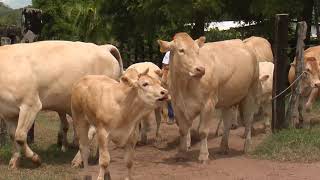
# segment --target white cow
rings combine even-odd
[[[179,127],[180,139],[180,152],[184,152],[188,150],[188,134],[193,121],[198,116],[200,116],[199,135],[201,140],[199,160],[204,162],[208,160],[209,152],[208,153],[207,139],[209,131],[209,123],[211,120],[216,107],[223,109],[223,116],[229,115],[228,111],[234,104],[240,104],[240,108],[244,119],[248,122],[246,127],[247,131],[244,149],[246,153],[249,149],[251,141],[251,124],[259,103],[257,98],[259,89],[258,81],[259,75],[259,68],[256,57],[253,52],[249,50],[241,40],[233,40],[210,43],[204,43],[205,39],[204,37],[194,40],[186,33],[177,33],[171,42],[158,40],[161,52],[165,52],[170,51],[169,77],[169,91],[172,98],[173,106],[175,117]],[[221,144],[222,151],[227,152],[228,150],[229,122],[225,122],[226,126],[224,135]]]
[[[41,163],[39,156],[31,150],[26,141],[28,131],[31,127],[38,112],[42,110],[50,110],[58,112],[63,124],[67,122],[65,114],[71,114],[70,101],[72,84],[85,75],[96,74],[102,74],[110,77],[114,79],[118,79],[122,72],[122,61],[119,52],[116,47],[109,45],[100,46],[90,43],[59,41],[43,41],[34,43],[9,45],[0,47],[0,117],[5,120],[10,136],[14,143],[13,154],[9,164],[11,168],[17,168],[18,162],[21,156],[21,150],[24,152],[25,156],[37,164]],[[64,139],[66,140],[66,130],[63,134],[65,135]]]

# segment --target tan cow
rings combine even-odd
[[[273,62],[273,55],[271,45],[268,40],[265,39],[261,37],[252,36],[248,38],[243,40],[243,41],[255,54],[257,58],[258,62]]]
[[[300,122],[301,124],[303,121],[303,114],[306,110],[310,110],[315,100],[319,95],[320,80],[319,81],[320,71],[319,65],[320,61],[320,46],[314,46],[316,47],[311,47],[305,50],[304,53],[304,71],[305,73],[302,77],[302,102],[306,104],[305,105],[302,110],[303,111],[299,110]],[[288,75],[288,79],[290,84],[292,84],[296,77],[295,72],[296,59],[294,59],[294,60],[291,64],[291,66]]]
[[[100,170],[98,180],[103,180],[105,175],[110,176],[108,169],[110,161],[110,157],[108,149],[108,143],[110,140],[120,147],[125,147],[126,153],[125,155],[126,165],[128,169],[128,175],[127,179],[132,179],[133,154],[135,145],[138,138],[136,130],[142,118],[151,113],[159,104],[157,104],[167,99],[168,91],[161,86],[159,80],[148,75],[148,69],[144,72],[139,74],[134,68],[129,68],[121,78],[120,83],[105,76],[86,76],[76,83],[72,91],[71,103],[73,120],[76,131],[79,138],[79,144],[80,150],[71,164],[75,167],[79,167],[83,159],[84,168],[88,167],[89,145],[88,131],[90,126],[94,126],[96,130],[96,134],[98,139],[99,151],[99,160]]]
[[[259,83],[259,69],[255,55],[245,45],[241,40],[233,40],[210,43],[204,43],[206,38],[202,37],[194,41],[187,33],[177,33],[172,41],[168,42],[166,41],[158,40],[161,52],[165,52],[170,51],[169,80],[169,89],[172,99],[176,120],[179,126],[180,138],[180,152],[185,152],[188,148],[188,133],[194,119],[200,114],[199,134],[201,139],[199,161],[208,161],[208,154],[207,139],[209,131],[209,122],[212,118],[215,108],[220,108],[228,111],[234,104],[240,104],[240,108],[244,119],[248,121],[246,128],[248,129],[245,142],[244,150],[248,152],[251,141],[251,125],[254,112],[257,110],[258,104],[257,100]],[[224,152],[228,151],[229,122],[223,122],[227,125],[221,143],[221,147]],[[225,111],[224,115],[229,115]]]
[[[146,117],[143,117],[141,125],[142,125],[141,130],[141,143],[146,144],[147,144],[147,134],[149,130],[150,126],[150,120],[154,118],[155,117],[156,122],[157,126],[156,131],[156,141],[158,141],[160,140],[160,136],[159,132],[161,120],[161,113],[165,103],[161,103],[160,106],[155,109],[154,114],[153,116],[153,113],[148,114]],[[136,63],[128,67],[127,70],[133,68],[139,72],[140,73],[141,73],[146,69],[148,68],[149,70],[148,75],[159,81],[160,84],[161,82],[162,73],[161,70],[158,66],[151,62],[139,62],[141,63]]]
[[[11,139],[14,141],[13,154],[9,164],[11,168],[17,168],[19,160],[21,156],[22,149],[26,157],[31,159],[34,163],[41,164],[39,156],[31,150],[26,141],[27,133],[33,123],[38,112],[42,110],[50,110],[59,112],[62,121],[67,122],[65,114],[71,114],[70,102],[72,84],[85,75],[96,74],[103,74],[115,79],[119,78],[122,71],[122,62],[118,49],[111,45],[100,46],[90,43],[59,41],[44,41],[27,44],[19,44],[4,46],[0,47],[0,117],[5,120]],[[64,133],[66,141],[66,130]]]

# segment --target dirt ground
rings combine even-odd
[[[240,137],[243,133],[244,128],[239,128],[231,132],[229,142],[230,152],[227,156],[219,154],[219,148],[221,137],[214,137],[213,133],[209,136],[208,144],[210,156],[210,161],[206,164],[200,164],[197,160],[199,152],[199,142],[194,142],[188,154],[188,159],[182,162],[175,158],[178,144],[178,128],[174,125],[168,125],[162,122],[161,131],[163,141],[155,147],[154,144],[154,129],[149,132],[150,138],[148,145],[142,146],[137,146],[136,151],[133,176],[135,180],[211,180],[215,179],[220,180],[318,180],[320,177],[320,162],[308,164],[300,163],[287,163],[265,160],[259,160],[243,154],[243,146],[244,140]],[[127,172],[123,157],[125,152],[111,144],[110,152],[111,156],[111,162],[110,169],[112,180],[119,180],[124,178]],[[93,179],[96,179],[98,172],[98,166],[94,165],[85,170],[79,170],[80,177],[87,175],[91,175]],[[253,137],[253,143],[255,147],[266,135],[261,134]],[[215,130],[215,122],[212,126],[212,133]]]

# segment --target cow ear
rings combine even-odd
[[[120,79],[120,83],[121,82],[131,87],[136,87],[137,85],[138,76],[138,72],[133,68],[129,68],[131,69],[127,69],[123,74]]]
[[[160,52],[164,53],[172,50],[173,46],[173,41],[170,42],[161,40],[157,40],[158,43],[160,47]]]
[[[149,68],[146,69],[146,70],[138,75],[139,78],[144,75],[147,75],[149,71]]]
[[[162,70],[158,70],[160,69],[154,71],[155,73],[156,74],[161,78],[163,74]]]
[[[134,87],[134,83],[131,79],[124,75],[120,78],[120,82],[122,82],[127,85],[131,87]]]
[[[204,45],[206,40],[205,36],[202,36],[196,40],[195,41],[198,45],[200,48]]]
[[[264,75],[260,77],[259,80],[262,81],[266,81],[269,77],[269,75]]]

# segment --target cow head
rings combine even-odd
[[[319,72],[319,66],[316,59],[313,57],[304,57],[304,63],[305,73],[302,80],[302,93],[304,94],[310,91],[311,90],[310,88],[320,87]],[[294,67],[296,66],[296,62],[289,64]]]
[[[147,104],[153,106],[157,105],[158,103],[159,102],[167,100],[168,96],[168,91],[161,86],[161,82],[159,80],[148,75],[149,69],[148,67],[144,72],[140,73],[139,73],[133,68],[129,68],[124,74],[121,78],[121,82],[122,82],[133,88],[136,90],[140,99]]]
[[[187,33],[178,33],[174,36],[173,41],[167,42],[169,41],[158,40],[158,44],[160,45],[160,50],[161,52],[165,52],[170,51],[170,64],[172,63],[175,64],[174,68],[179,68],[179,72],[186,74],[189,76],[194,77],[202,77],[205,73],[205,68],[202,64],[201,66],[201,61],[199,58],[199,52],[200,48],[204,45],[205,41],[205,37],[201,37],[197,40],[193,40]]]

